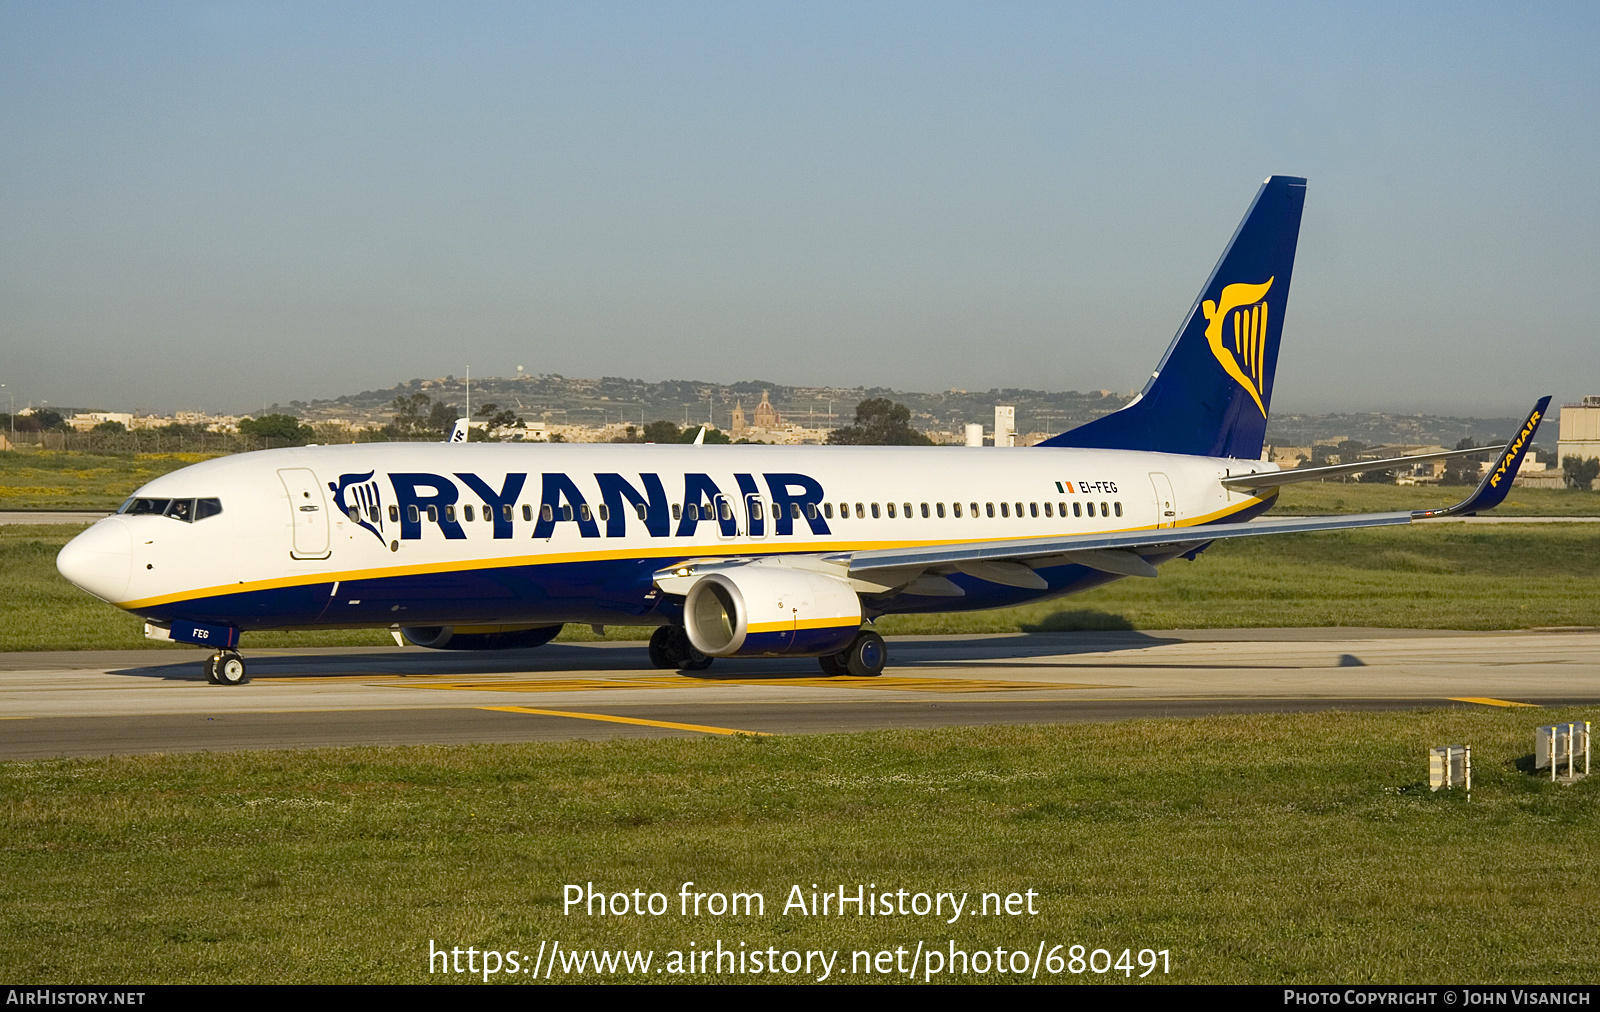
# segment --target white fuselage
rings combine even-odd
[[[1247,519],[1265,510],[1271,501],[1221,487],[1226,475],[1270,468],[1259,462],[1121,450],[544,444],[455,444],[373,443],[260,451],[203,462],[152,480],[129,501],[159,512],[125,512],[100,522],[62,551],[61,572],[93,594],[157,622],[180,620],[251,628],[578,621],[658,623],[672,620],[671,604],[652,586],[651,573],[682,560],[745,558],[1126,531]],[[872,613],[993,607],[1098,585],[1115,576],[1068,565],[1041,591],[973,581],[962,598],[902,595],[870,603]],[[188,501],[215,500],[221,511],[195,520],[165,515]]]

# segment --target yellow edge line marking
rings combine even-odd
[[[854,541],[775,544],[761,545],[738,541],[728,542],[731,549],[727,554],[685,558],[683,550],[704,550],[708,545],[661,545],[643,548],[502,556],[362,569],[318,572],[220,585],[142,599],[112,603],[117,607],[129,611],[207,597],[308,585],[442,573],[622,559],[650,558],[717,561],[730,557],[800,555],[904,548],[975,545],[998,541],[1025,540],[1011,536],[964,539]],[[1185,519],[1170,529],[1197,527],[1235,514],[1267,500],[1254,498],[1202,516]],[[1111,534],[1163,529],[1157,524],[1096,531],[1080,531],[1073,534]],[[1037,535],[1040,540],[1053,535]]]
[[[544,715],[692,731],[722,735],[736,735],[771,736],[766,733],[723,728],[692,724],[669,722],[599,714],[538,709],[515,706],[481,707],[479,709],[523,714]]]
[[[1449,697],[1452,701],[1456,701],[1500,707],[1516,707],[1539,708],[1536,704],[1502,700],[1488,697]]]

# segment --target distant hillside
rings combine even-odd
[[[491,401],[518,412],[525,419],[591,425],[664,419],[681,424],[711,420],[718,428],[727,428],[735,402],[742,403],[748,416],[766,390],[773,405],[786,420],[809,427],[828,427],[831,410],[832,425],[852,424],[856,403],[868,397],[887,397],[906,405],[913,412],[913,423],[924,430],[949,431],[971,421],[992,427],[995,404],[1016,405],[1018,432],[1065,430],[1120,407],[1129,398],[1103,390],[1088,393],[1006,389],[975,392],[953,390],[932,394],[881,388],[842,388],[790,386],[763,380],[726,384],[687,380],[647,381],[614,377],[582,379],[552,375],[473,379],[471,395],[475,407]],[[387,418],[394,398],[420,392],[458,406],[465,403],[465,379],[451,376],[432,380],[415,380],[384,390],[372,390],[331,400],[292,403],[288,406],[303,418],[358,417]]]
[[[664,419],[681,424],[710,420],[718,428],[727,428],[735,401],[742,403],[749,416],[765,390],[784,419],[809,427],[828,427],[852,423],[856,403],[868,397],[888,397],[911,408],[914,424],[926,431],[958,431],[964,423],[979,422],[992,429],[995,404],[1015,405],[1017,432],[1060,432],[1110,412],[1126,403],[1129,396],[1109,391],[1055,392],[1015,388],[927,393],[894,389],[790,386],[762,379],[729,384],[687,380],[649,381],[616,377],[586,379],[549,374],[473,380],[471,394],[474,408],[491,401],[528,419],[584,425]],[[1369,413],[1306,414],[1277,412],[1269,422],[1268,442],[1278,445],[1308,445],[1320,440],[1353,438],[1367,444],[1406,443],[1453,445],[1465,436],[1483,442],[1507,437],[1522,419]],[[325,400],[292,402],[288,407],[307,421],[339,417],[387,422],[396,397],[419,392],[459,407],[466,403],[465,379],[449,376],[432,380],[415,379],[393,387]]]

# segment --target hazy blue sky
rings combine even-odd
[[[939,388],[1135,389],[1154,366],[1263,176],[1304,174],[1310,183],[1274,404],[1278,410],[1394,409],[1511,415],[1547,391],[1564,400],[1600,391],[1599,4],[626,4],[0,3],[0,381],[24,403],[234,410],[389,385],[416,376],[533,372]]]

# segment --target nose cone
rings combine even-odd
[[[56,558],[57,570],[72,584],[105,601],[116,603],[122,599],[130,581],[132,562],[132,540],[126,522],[117,516],[100,521],[65,545]]]

